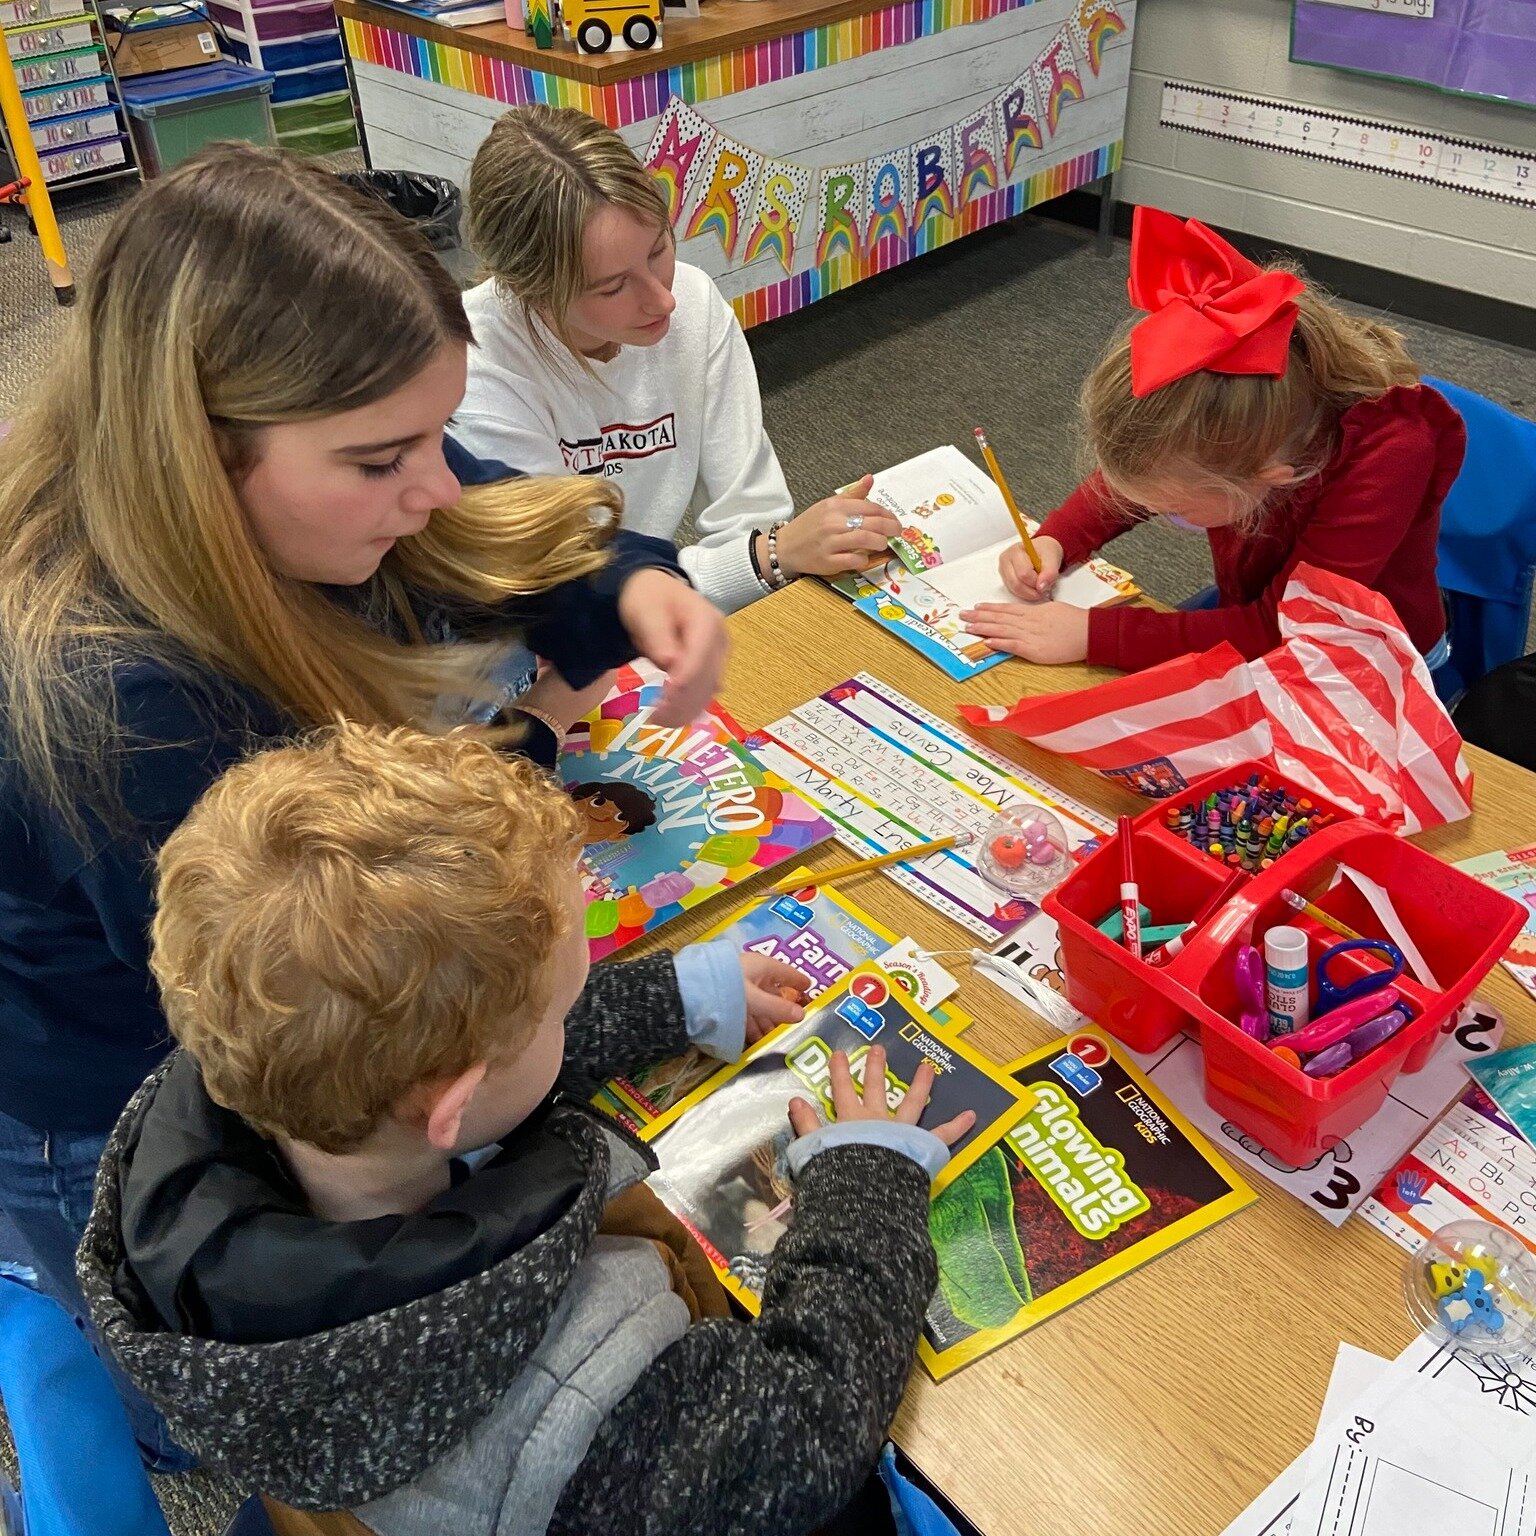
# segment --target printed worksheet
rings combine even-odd
[[[1399,1366],[1410,1368],[1416,1375],[1431,1378],[1460,1393],[1476,1393],[1486,1403],[1536,1423],[1536,1361],[1522,1355],[1480,1356],[1447,1344],[1442,1346],[1420,1337],[1399,1356]],[[1224,1532],[1221,1536],[1293,1536],[1293,1519],[1306,1476],[1310,1448],[1295,1459]],[[1387,1363],[1344,1344],[1340,1349],[1320,1421],[1324,1423],[1373,1384]]]
[[[1471,1396],[1462,1386],[1399,1361],[1381,1371],[1375,1382],[1338,1412],[1325,1405],[1321,1432],[1307,1455],[1305,1478],[1292,1518],[1290,1536],[1406,1536],[1410,1533],[1454,1532],[1458,1536],[1536,1536],[1536,1439],[1526,1418]]]
[[[1003,583],[999,570],[999,562],[1003,552],[1018,539],[1014,536],[927,571],[922,575],[926,584],[946,597],[959,609],[967,609],[981,603],[1014,603],[1018,600]],[[1053,599],[1085,609],[1123,600],[1122,593],[1098,574],[1092,562],[1072,567],[1062,574],[1053,590]]]
[[[1037,904],[994,887],[977,870],[974,859],[998,812],[1023,805],[1048,807],[1062,822],[1073,858],[1084,858],[1112,826],[1108,819],[986,748],[870,675],[861,673],[746,738],[753,755],[833,823],[837,840],[862,855],[873,855],[961,832],[977,842],[940,852],[885,871],[899,884],[989,943],[995,943],[1037,912]]]

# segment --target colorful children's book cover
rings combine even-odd
[[[602,959],[684,912],[762,871],[799,856],[832,833],[829,822],[754,758],[740,740],[740,728],[717,704],[688,727],[659,727],[650,723],[651,707],[661,698],[662,674],[643,662],[621,668],[609,697],[568,734],[557,770],[587,818],[587,844],[582,861],[587,933],[592,960]]]
[[[1476,1082],[1496,1104],[1505,1118],[1527,1141],[1536,1147],[1536,1044],[1527,1044],[1498,1052],[1491,1056],[1468,1062],[1467,1069]]]
[[[1525,909],[1525,923],[1503,958],[1504,966],[1528,994],[1536,998],[1536,844],[1519,848],[1494,852],[1459,862],[1456,867],[1509,896]]]
[[[861,1087],[869,1049],[877,1043],[887,1050],[887,1102],[898,1107],[922,1059],[932,1060],[940,1073],[920,1123],[937,1126],[968,1107],[976,1112],[976,1125],[952,1147],[950,1162],[934,1183],[940,1191],[958,1178],[1031,1106],[1030,1092],[944,1030],[877,966],[865,963],[822,996],[818,1007],[797,1024],[785,1025],[750,1050],[738,1063],[725,1067],[641,1132],[661,1162],[650,1181],[659,1196],[693,1233],[733,1294],[755,1313],[773,1247],[795,1218],[786,1157],[792,1134],[787,1116],[789,1101],[797,1096],[818,1104],[830,1120],[830,1058],[838,1050],[848,1053],[854,1082]]]
[[[909,960],[910,941],[903,941],[836,890],[817,887],[806,870],[807,885],[789,894],[768,896],[744,910],[729,915],[702,936],[699,942],[730,936],[743,950],[783,960],[810,978],[809,1003],[843,980],[861,962],[873,959],[927,1011],[947,1035],[958,1035],[973,1022],[969,1014],[947,1002],[957,985],[935,962]],[[614,1078],[594,1101],[595,1106],[630,1125],[651,1123],[721,1068],[719,1060],[693,1048],[682,1056],[647,1067],[627,1078]]]
[[[1254,1194],[1098,1030],[1089,1029],[1023,1058],[1008,1071],[1034,1097],[1034,1106],[965,1172],[936,1194],[930,1226],[940,1263],[940,1283],[919,1344],[920,1359],[940,1379],[1251,1203]]]

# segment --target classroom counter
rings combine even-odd
[[[681,257],[709,271],[746,326],[776,317],[1056,196],[1111,175],[1119,166],[1137,0],[913,0],[887,7],[874,0],[704,0],[698,17],[666,9],[660,43],[648,50],[584,54],[563,38],[542,50],[526,32],[498,23],[457,29],[366,0],[336,0],[371,165],[440,174],[462,184],[477,146],[507,106],[535,102],[580,108],[619,130],[667,189]]]

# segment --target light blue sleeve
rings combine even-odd
[[[834,1122],[792,1142],[788,1150],[787,1160],[791,1175],[797,1178],[808,1161],[821,1152],[834,1147],[857,1144],[878,1146],[904,1154],[925,1169],[932,1181],[945,1166],[949,1158],[949,1149],[935,1134],[918,1126],[890,1120]]]
[[[744,1050],[747,1009],[745,983],[741,967],[740,953],[733,941],[722,939],[685,947],[674,955],[674,966],[684,1008],[687,1032],[691,1043],[721,1060],[736,1061]]]

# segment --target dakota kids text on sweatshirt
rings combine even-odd
[[[528,474],[604,474],[624,493],[623,527],[667,539],[690,514],[700,542],[680,551],[683,567],[697,588],[727,614],[764,593],[750,562],[749,541],[754,532],[793,515],[791,495],[764,426],[756,370],[740,324],[705,272],[679,261],[672,286],[677,305],[666,335],[651,347],[623,347],[610,362],[587,359],[589,373],[547,327],[487,281],[463,295],[477,343],[470,351],[467,392],[451,428],[456,439],[480,458],[495,458]]]

